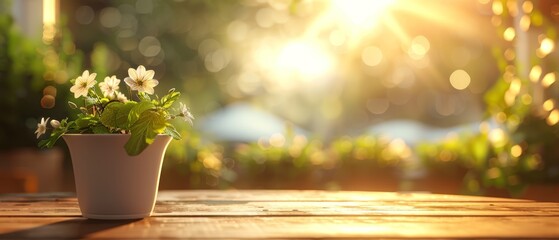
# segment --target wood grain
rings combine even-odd
[[[367,192],[285,191],[244,190],[240,191],[164,191],[160,192],[153,216],[142,220],[126,221],[98,221],[81,218],[75,195],[66,193],[0,195],[0,238],[135,238],[183,238],[187,237],[204,238],[333,238],[341,237],[426,238],[546,238],[559,237],[559,203],[537,202],[525,200],[416,193],[411,194]]]

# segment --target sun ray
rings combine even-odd
[[[450,33],[452,33],[469,40],[480,40],[487,44],[494,42],[494,36],[490,34],[479,33],[485,30],[484,26],[488,26],[488,25],[484,18],[475,17],[475,18],[468,14],[468,12],[463,9],[469,6],[458,7],[456,6],[450,7],[446,4],[435,3],[427,1],[400,0],[399,4],[395,4],[394,9],[395,14],[408,15],[414,18],[419,18],[446,30]],[[456,1],[456,4],[465,4],[458,1]],[[494,31],[492,27],[489,31]]]
[[[391,31],[396,37],[400,42],[408,42],[412,39],[411,38],[407,32],[402,27],[394,16],[390,15],[386,15],[386,20],[384,23],[389,31]]]

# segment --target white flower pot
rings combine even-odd
[[[137,219],[151,216],[156,200],[163,158],[171,137],[164,135],[158,135],[153,143],[137,156],[129,156],[125,151],[124,146],[130,136],[126,134],[65,134],[63,137],[69,148],[73,166],[77,195],[81,212],[84,217],[94,219]]]

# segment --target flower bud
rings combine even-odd
[[[50,125],[54,128],[56,129],[60,127],[60,122],[57,120],[53,119],[50,121]]]
[[[69,105],[71,109],[78,109],[78,106],[73,102],[69,101],[68,104]]]

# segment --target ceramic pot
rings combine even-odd
[[[171,137],[164,135],[158,135],[153,143],[146,148],[142,153],[136,156],[129,156],[123,147],[131,135],[124,134],[64,134],[63,138],[67,144],[71,156],[79,205],[83,216],[92,219],[137,219],[151,216],[156,200],[163,158]]]

